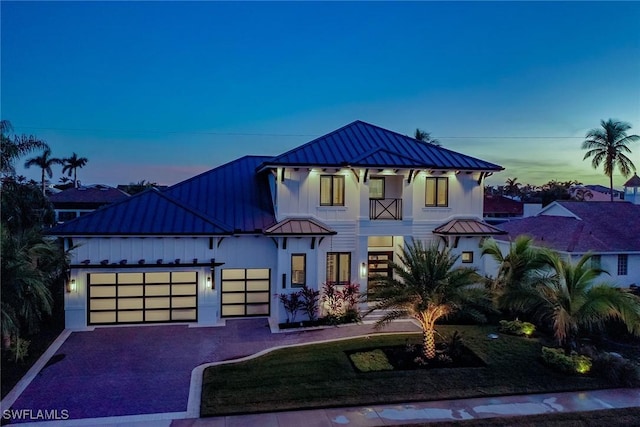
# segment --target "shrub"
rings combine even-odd
[[[593,373],[596,375],[609,381],[616,386],[635,387],[640,386],[640,366],[636,363],[628,359],[621,357],[615,356],[609,353],[601,353],[594,358],[593,363]]]
[[[380,371],[389,370],[393,370],[393,368],[384,352],[380,349],[370,351],[353,353],[349,356],[354,365],[359,371],[364,372]]]
[[[546,347],[542,347],[542,359],[544,363],[556,370],[569,374],[586,374],[591,370],[592,362],[589,357],[572,352],[570,355],[566,355],[562,349],[558,349]]]
[[[322,301],[326,306],[328,310],[328,317],[337,317],[341,314],[343,303],[343,296],[338,287],[335,283],[331,282],[327,282],[323,284],[323,292]]]
[[[301,308],[303,312],[307,315],[309,320],[313,321],[317,320],[317,310],[320,292],[316,290],[312,289],[305,285],[301,291],[298,292],[301,298]]]
[[[298,292],[287,294],[279,294],[279,300],[283,303],[285,310],[287,314],[287,323],[291,322],[295,322],[295,317],[299,309],[302,308],[301,294]]]
[[[499,330],[504,333],[512,335],[521,336],[531,336],[535,331],[535,326],[531,323],[527,322],[523,322],[517,319],[512,321],[502,320],[499,322],[500,326]]]
[[[11,355],[12,359],[16,362],[14,363],[23,362],[25,357],[28,355],[28,349],[31,341],[18,337],[14,341],[9,348],[9,351]]]

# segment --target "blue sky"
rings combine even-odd
[[[83,183],[119,184],[143,180],[170,185],[246,154],[275,155],[359,119],[408,135],[417,127],[429,131],[448,148],[500,164],[507,169],[489,179],[497,185],[514,176],[521,182],[541,184],[552,179],[609,185],[606,177],[584,160],[580,144],[587,130],[599,126],[601,119],[615,118],[632,123],[631,133],[640,134],[640,3],[636,2],[441,2],[387,2],[257,3],[193,2],[1,2],[1,117],[12,122],[17,132],[37,135],[51,144],[54,156],[67,157],[74,151],[90,161],[78,174]],[[635,145],[631,158],[640,169],[640,143]],[[18,170],[38,180],[38,170]],[[618,187],[626,180],[616,173],[614,184]],[[57,167],[54,182],[62,175]]]

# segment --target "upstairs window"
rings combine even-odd
[[[320,178],[320,206],[344,206],[345,188],[345,177],[340,175],[322,175]]]
[[[622,254],[618,255],[618,275],[621,276],[626,276],[628,273],[628,255],[626,254]]]
[[[351,273],[351,253],[347,252],[327,252],[327,261],[326,265],[327,271],[327,282],[338,285],[345,285],[350,283]]]
[[[425,207],[448,207],[448,177],[427,177],[426,182]]]
[[[385,189],[385,182],[384,178],[371,178],[369,184],[369,199],[384,199]]]
[[[601,255],[593,255],[590,260],[591,264],[591,268],[596,269],[601,269]]]

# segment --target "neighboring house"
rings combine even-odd
[[[75,245],[65,302],[67,328],[81,328],[90,325],[158,322],[196,322],[202,325],[217,324],[229,317],[268,316],[272,322],[282,322],[287,317],[276,294],[296,292],[305,285],[320,290],[324,282],[358,283],[366,294],[370,275],[391,274],[389,261],[396,261],[399,249],[413,238],[446,242],[461,256],[459,263],[481,269],[479,244],[483,238],[503,232],[482,222],[484,178],[503,169],[499,166],[369,124],[357,121],[276,157],[246,156],[160,191],[152,189],[56,227],[51,233],[64,238],[66,246]]]
[[[586,186],[575,186],[570,189],[570,194],[573,199],[579,201],[589,201],[596,202],[607,201],[611,201],[610,191],[608,188],[606,193],[593,189],[591,189]],[[614,193],[614,201],[624,201],[623,193],[616,191]],[[599,186],[589,186],[592,187],[601,187]]]
[[[498,194],[484,194],[484,208],[483,212],[485,221],[491,224],[498,224],[513,218],[522,218],[524,211],[524,203]]]
[[[544,208],[537,216],[503,223],[499,226],[509,234],[495,237],[500,242],[504,254],[508,251],[510,242],[520,235],[528,235],[534,238],[536,245],[553,249],[574,262],[588,252],[593,253],[592,263],[606,270],[610,274],[600,277],[604,281],[608,281],[620,287],[628,287],[634,284],[640,284],[640,206],[627,202],[590,202],[556,201]],[[494,272],[496,267],[492,260],[487,259],[485,269]]]
[[[54,207],[57,222],[60,223],[71,220],[106,205],[129,198],[129,195],[115,188],[103,185],[93,185],[74,188],[70,188],[48,196]]]
[[[625,200],[637,205],[640,205],[640,178],[636,173],[623,185],[624,189],[624,198]]]
[[[607,187],[600,185],[584,185],[584,189],[585,188],[592,191],[592,193],[595,192],[594,195],[597,193],[604,194],[608,197],[607,200],[602,201],[610,201],[611,189]],[[613,193],[614,197],[614,201],[617,199],[624,200],[624,193],[625,192],[613,189]]]

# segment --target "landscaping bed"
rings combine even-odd
[[[438,327],[438,333],[448,338],[456,331],[460,331],[464,343],[486,366],[474,367],[392,370],[385,370],[363,374],[355,371],[347,353],[392,346],[420,345],[422,334],[376,335],[365,338],[282,349],[250,361],[208,368],[204,372],[201,406],[201,416],[277,411],[305,408],[365,405],[370,404],[463,398],[493,395],[515,394],[607,388],[612,385],[606,381],[595,377],[562,374],[547,367],[540,362],[541,344],[537,339],[499,334],[499,339],[489,339],[488,335],[497,331],[496,327],[489,326],[443,325]]]

